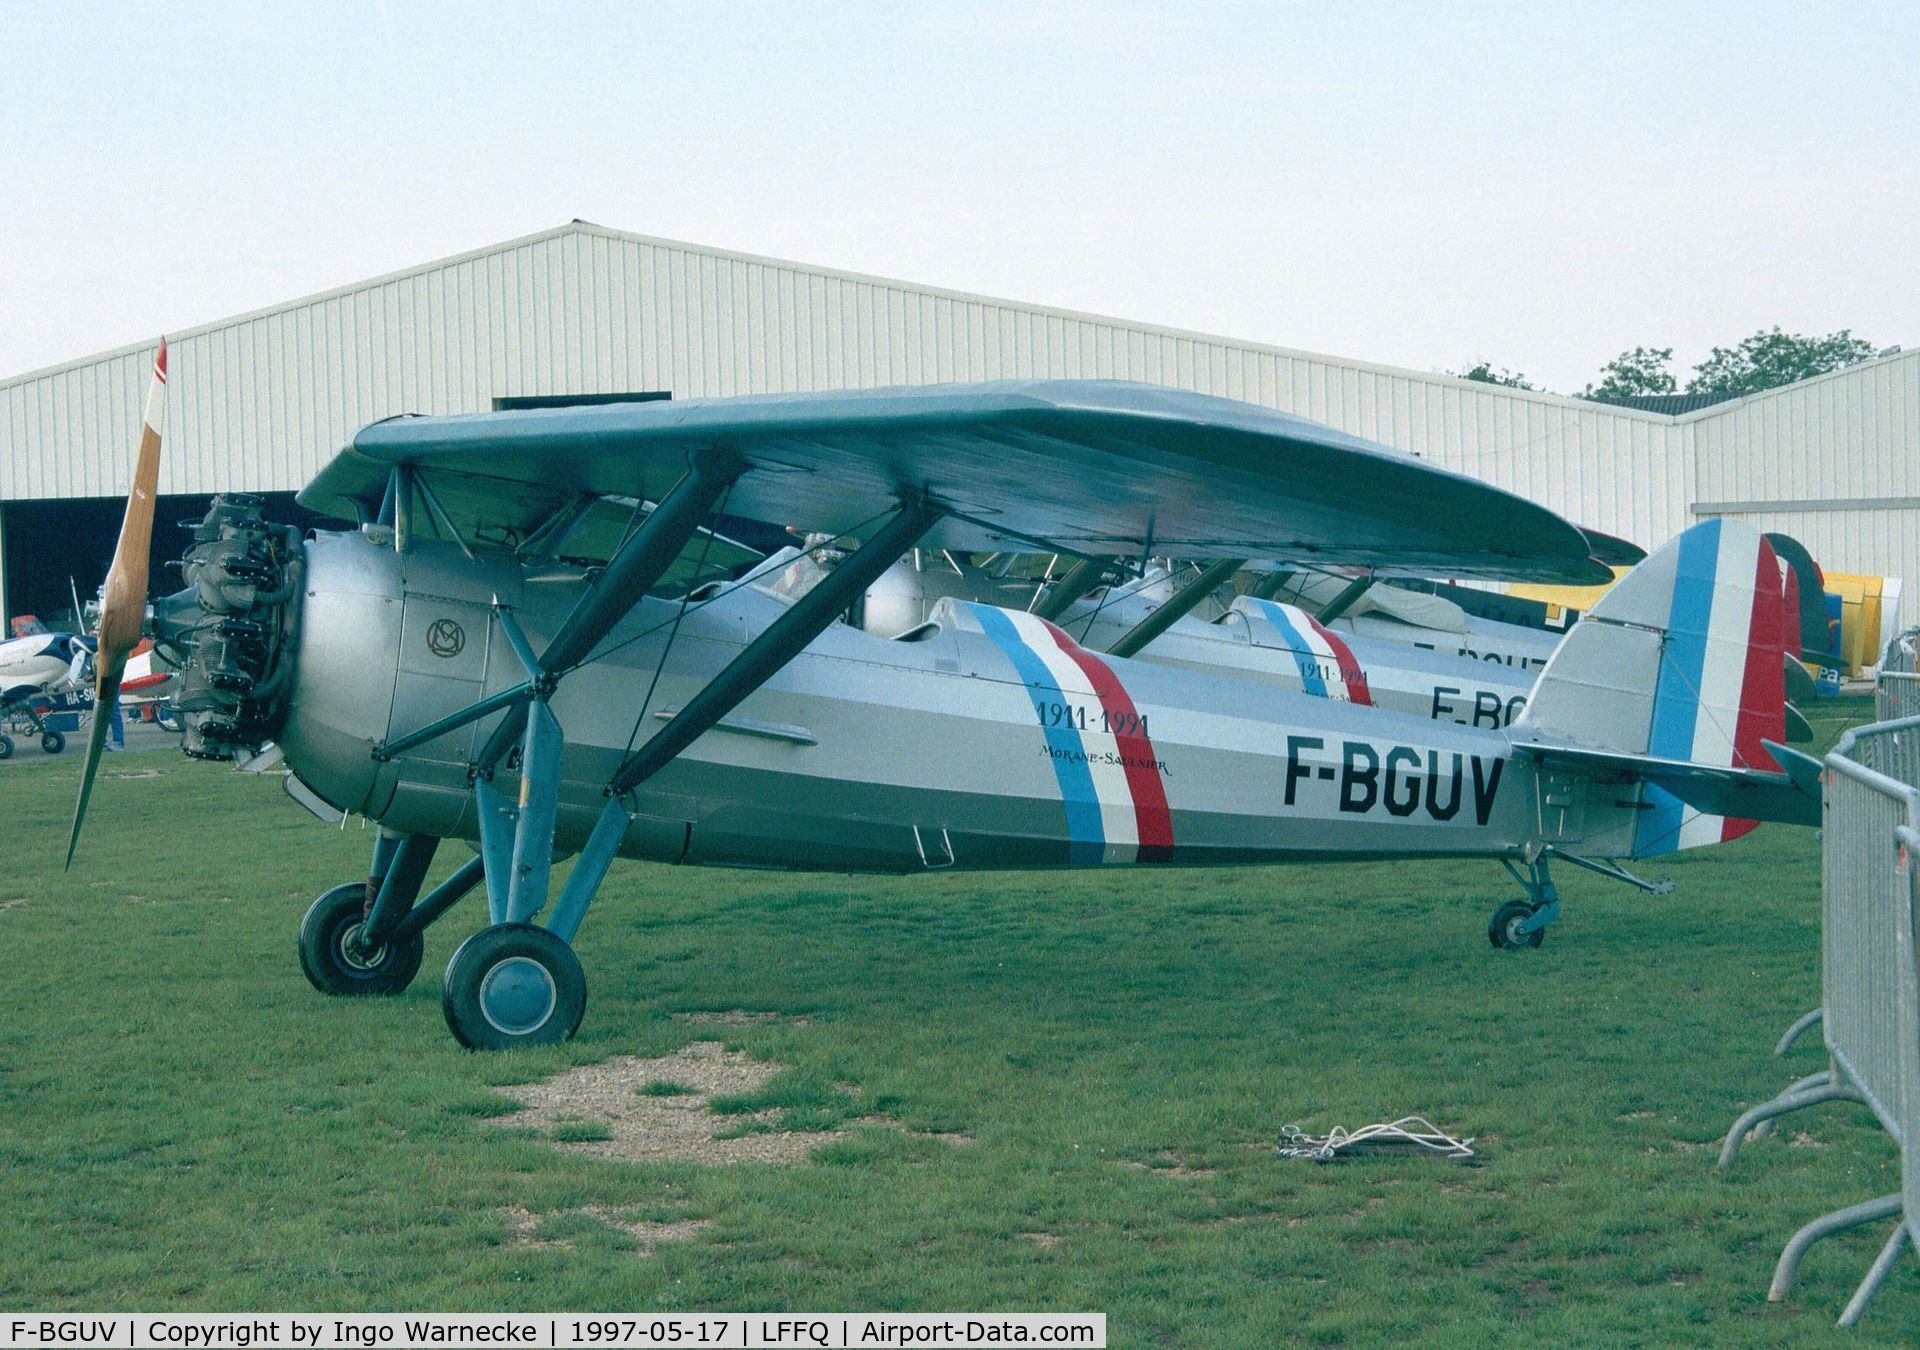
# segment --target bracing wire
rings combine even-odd
[[[695,566],[690,583],[683,594],[674,615],[669,632],[622,754],[623,759],[632,752],[639,730],[643,723],[685,614],[692,594],[696,590],[705,571],[714,536],[712,531],[707,531],[704,537],[700,556]],[[718,512],[723,514],[734,486],[730,483],[721,497]]]
[[[578,668],[604,659],[677,623],[683,614],[678,612],[674,617],[665,619],[610,646],[598,649],[556,675],[563,676]],[[700,589],[698,585],[690,585],[682,598],[683,613],[692,613],[751,584],[751,579],[743,578],[696,602],[688,603],[694,590]],[[845,535],[856,535],[891,513],[884,510],[849,528]],[[831,549],[833,542],[843,536],[838,535],[801,552],[799,556],[808,557]]]

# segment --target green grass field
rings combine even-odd
[[[1432,1343],[1911,1343],[1920,1320],[1920,1274],[1909,1256],[1853,1335],[1831,1325],[1886,1233],[1882,1226],[1816,1247],[1791,1304],[1763,1301],[1777,1249],[1808,1218],[1897,1188],[1896,1150],[1860,1107],[1805,1112],[1718,1174],[1714,1146],[1737,1111],[1822,1063],[1816,1044],[1774,1060],[1778,1031],[1817,1000],[1818,848],[1813,833],[1780,827],[1649,870],[1681,884],[1662,900],[1563,868],[1567,914],[1537,953],[1494,953],[1484,924],[1511,885],[1492,863],[856,879],[628,866],[616,869],[579,938],[591,995],[582,1035],[568,1047],[489,1058],[458,1051],[439,1014],[439,968],[482,913],[476,897],[431,931],[422,977],[393,1001],[328,1001],[300,976],[292,936],[312,895],[364,873],[369,835],[320,827],[260,779],[148,754],[108,760],[74,872],[57,869],[78,757],[0,769],[10,854],[0,896],[0,1296],[6,1308],[345,1310],[1105,1310],[1114,1344]],[[843,1123],[851,1096],[903,1128],[858,1124],[803,1166],[615,1162],[565,1150],[501,1117],[514,1106],[494,1090],[621,1054],[656,1056],[715,1037],[789,1069],[734,1112],[784,1106],[790,1126]],[[1487,1166],[1384,1159],[1326,1166],[1274,1156],[1280,1126],[1353,1127],[1411,1112],[1483,1143]],[[703,1226],[653,1247],[594,1214]],[[716,1030],[672,1014],[726,1008],[790,1015]],[[1823,705],[1825,735],[1870,714],[1855,700]],[[546,1214],[530,1244],[514,1225]],[[569,1137],[605,1137],[589,1117]]]

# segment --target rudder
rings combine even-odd
[[[1569,634],[1543,671],[1527,708],[1513,726],[1516,739],[1534,739],[1709,767],[1779,771],[1763,740],[1785,741],[1783,580],[1775,553],[1760,532],[1740,521],[1717,518],[1693,526],[1649,556],[1608,592]],[[1738,838],[1757,822],[1697,812],[1661,786],[1648,782],[1635,832],[1633,856],[1646,856]]]

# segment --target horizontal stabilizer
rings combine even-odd
[[[1821,759],[1769,741],[1765,746],[1801,791],[1819,798],[1824,768]]]
[[[1784,656],[1783,666],[1785,695],[1790,702],[1810,702],[1818,696],[1817,685],[1802,663],[1789,654]]]
[[[1790,743],[1805,743],[1814,739],[1813,727],[1795,705],[1790,702],[1785,707],[1786,740]]]
[[[1657,786],[1682,803],[1705,816],[1817,826],[1821,823],[1821,797],[1817,780],[1807,787],[1792,773],[1725,766],[1714,766],[1652,756],[1536,742],[1515,745],[1516,752],[1545,764],[1586,773],[1613,773]],[[1809,757],[1769,744],[1777,756],[1784,754],[1806,761]]]

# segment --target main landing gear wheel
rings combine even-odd
[[[15,747],[12,738],[0,733],[0,760],[8,759],[13,755]]]
[[[1529,901],[1515,900],[1501,905],[1495,912],[1489,924],[1488,937],[1495,949],[1516,950],[1528,947],[1539,948],[1544,940],[1545,927],[1536,928],[1530,932],[1521,932],[1521,925],[1535,913],[1537,907]]]
[[[553,1044],[572,1038],[584,1015],[587,987],[578,959],[568,944],[544,928],[526,924],[505,924],[480,930],[460,946],[449,961],[444,980],[443,1009],[449,1028],[464,1047],[477,1050]]]
[[[425,939],[418,932],[401,942],[391,942],[364,952],[358,942],[366,904],[366,883],[352,882],[328,890],[315,900],[301,922],[298,944],[302,970],[317,990],[335,996],[380,996],[402,992],[420,969]]]
[[[56,755],[62,752],[65,746],[65,740],[63,734],[57,731],[50,730],[43,733],[40,740],[43,751],[49,755]]]

